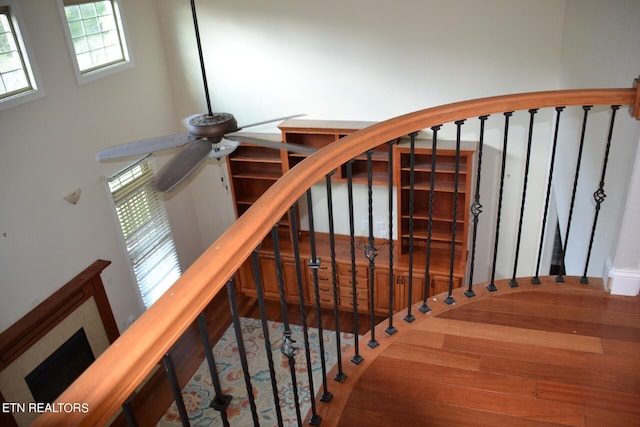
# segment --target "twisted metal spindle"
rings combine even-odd
[[[431,244],[432,240],[433,213],[435,188],[436,170],[437,164],[436,160],[437,144],[437,139],[438,131],[441,129],[442,125],[438,125],[431,128],[433,133],[432,140],[431,162],[430,181],[429,203],[428,212],[427,240],[425,270],[425,276],[423,302],[420,311],[425,314],[431,311],[430,307],[427,304],[427,300],[429,293],[428,287],[430,279]]]
[[[519,286],[516,279],[516,275],[519,258],[519,256],[523,224],[528,181],[531,153],[532,140],[533,136],[534,119],[535,115],[538,111],[538,109],[530,109],[529,112],[530,116],[529,125],[529,129],[527,147],[525,165],[523,186],[518,229],[515,255],[512,278],[509,282],[509,286],[513,288]]]
[[[498,289],[495,284],[495,275],[497,260],[499,241],[499,236],[502,208],[505,172],[507,153],[507,149],[509,125],[509,118],[513,115],[513,111],[503,113],[505,118],[504,133],[502,154],[501,169],[499,195],[496,225],[496,229],[494,239],[494,246],[493,259],[490,284],[486,287],[490,292],[494,292]]]
[[[393,284],[394,270],[393,255],[394,257],[393,246],[393,217],[394,219],[393,206],[394,201],[393,192],[393,146],[396,142],[391,140],[388,144],[388,235],[389,257],[389,305],[388,326],[384,331],[389,335],[394,335],[398,330],[393,326],[394,294],[394,286]]]
[[[581,134],[578,152],[575,172],[572,193],[564,241],[561,244],[559,249],[560,253],[560,258],[562,261],[561,269],[555,279],[556,282],[560,283],[564,282],[565,266],[565,252],[568,242],[572,221],[579,176],[581,167],[583,148],[586,134],[586,130],[588,115],[589,112],[592,108],[592,106],[583,106],[583,117]]]
[[[413,133],[409,134],[410,140],[410,148],[409,159],[410,163],[409,174],[409,234],[408,271],[407,307],[407,313],[403,320],[409,323],[413,322],[415,318],[412,313],[413,273],[414,245],[414,222],[415,200],[415,139],[417,135],[417,131]]]
[[[309,233],[311,257],[308,262],[312,274],[312,278],[315,300],[315,306],[319,339],[320,356],[322,381],[323,385],[323,392],[320,398],[321,402],[330,402],[334,396],[328,389],[326,360],[323,333],[322,317],[318,277],[318,270],[321,264],[321,259],[317,257],[315,237],[314,219],[313,212],[313,202],[310,188],[306,192],[307,210],[308,208]]]
[[[333,172],[325,176],[327,199],[328,210],[330,254],[332,278],[333,300],[333,306],[335,326],[336,351],[337,355],[337,365],[338,371],[334,379],[339,382],[344,382],[347,376],[343,371],[341,349],[341,341],[339,321],[339,311],[338,306],[339,302],[338,287],[337,269],[335,249],[335,239],[334,222],[333,209],[332,190],[331,179]]]
[[[450,258],[449,275],[448,294],[444,301],[446,304],[451,305],[455,304],[455,300],[452,295],[453,287],[453,281],[455,258],[456,240],[457,222],[459,185],[460,165],[461,137],[461,128],[465,121],[466,120],[459,120],[455,122],[457,131],[456,136],[455,164],[454,183],[453,205],[451,239]]]
[[[359,338],[358,315],[357,286],[356,263],[355,234],[354,202],[353,199],[353,172],[352,168],[354,160],[352,160],[346,163],[347,176],[348,196],[349,226],[351,271],[351,282],[353,313],[353,317],[354,351],[354,355],[351,360],[353,364],[360,364],[364,359],[359,353]]]
[[[605,151],[600,181],[598,189],[594,192],[593,196],[596,203],[593,222],[583,274],[579,282],[583,284],[588,284],[587,272],[589,265],[599,214],[602,204],[606,196],[604,189],[605,182],[605,178],[609,156],[612,138],[617,109],[621,108],[618,104],[611,106],[612,112]]]
[[[246,350],[243,337],[237,300],[237,293],[235,284],[233,278],[227,282],[226,286],[230,309],[232,314],[232,321],[234,328],[239,357],[242,369],[250,407],[254,426],[259,426],[259,421],[251,379],[251,374],[249,370]],[[257,251],[252,252],[252,262],[257,263]]]
[[[476,295],[473,289],[473,283],[477,238],[477,232],[479,220],[479,216],[482,212],[482,206],[480,202],[480,188],[481,176],[482,162],[484,143],[485,123],[489,115],[479,116],[480,124],[480,129],[478,153],[478,162],[476,174],[476,184],[475,188],[474,201],[470,208],[470,211],[473,217],[472,248],[470,264],[468,289],[464,293],[469,299]]]
[[[262,282],[262,276],[258,258],[257,252],[254,252],[251,258],[256,287],[257,297],[264,340],[264,344],[267,357],[267,361],[270,375],[272,392],[274,401],[274,406],[276,410],[276,414],[278,421],[278,425],[282,425],[283,422],[277,383],[269,330],[266,312],[263,283]]]
[[[205,313],[202,311],[198,317],[198,322],[199,330],[212,382],[215,393],[215,395],[211,402],[210,407],[220,412],[221,419],[224,427],[230,426],[228,418],[227,409],[232,400],[232,396],[223,393],[215,359],[213,353],[211,344],[209,341],[209,336]]]
[[[368,244],[365,248],[365,256],[369,262],[369,304],[370,326],[370,339],[367,345],[371,348],[376,348],[379,344],[375,337],[375,308],[374,304],[375,280],[375,258],[377,255],[377,249],[375,248],[373,230],[373,182],[372,159],[373,149],[366,152],[367,166],[367,178],[368,200]]]
[[[565,107],[556,107],[556,116],[554,136],[550,164],[545,203],[543,214],[542,228],[540,234],[540,239],[538,251],[535,275],[531,280],[533,285],[537,285],[541,284],[539,274],[542,256],[542,252],[544,243],[544,237],[546,230],[546,226],[550,201],[555,163],[556,152],[558,140],[560,119],[561,114]]]
[[[189,416],[184,401],[172,356],[173,348],[171,348],[162,359],[176,405],[180,420],[183,427],[190,427]]]
[[[322,418],[317,412],[315,397],[315,391],[312,368],[311,352],[310,348],[307,319],[303,285],[303,280],[300,255],[299,250],[299,241],[296,209],[294,204],[289,211],[289,216],[291,224],[292,246],[295,262],[298,294],[300,314],[303,337],[308,378],[311,409],[311,417],[309,421],[310,425],[316,426],[320,425]]]

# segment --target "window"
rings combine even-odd
[[[136,163],[110,178],[108,182],[121,230],[137,281],[144,305],[148,308],[180,277],[181,272],[164,204],[158,193],[152,189],[153,170],[151,161],[148,157]]]
[[[38,90],[37,71],[28,57],[27,41],[25,35],[21,30],[23,28],[21,16],[17,3],[12,0],[0,0],[0,110],[38,98],[42,96],[42,91]]]
[[[78,81],[82,83],[101,75],[106,71],[120,68],[129,63],[129,56],[124,35],[122,22],[116,0],[89,1],[85,0],[57,0],[62,1],[67,39],[70,48],[73,52],[72,58],[74,62]]]

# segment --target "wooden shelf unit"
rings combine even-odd
[[[425,282],[429,297],[447,291],[449,284],[451,233],[454,225],[453,212],[455,167],[455,144],[450,141],[438,142],[436,171],[431,170],[431,140],[416,140],[414,176],[414,253],[412,277],[413,292],[411,301],[416,302],[423,300]],[[389,278],[388,241],[376,239],[376,247],[380,247],[374,275],[375,291],[373,304],[377,314],[387,315],[389,308],[389,281],[393,282],[395,312],[407,306],[409,276],[408,247],[409,207],[409,144],[403,139],[393,146],[393,183],[397,190],[397,204],[398,238],[394,239],[393,277]],[[236,216],[240,215],[281,176],[304,159],[305,155],[276,150],[243,143],[227,159]],[[247,134],[284,143],[294,143],[319,149],[373,123],[367,122],[324,121],[291,119],[280,124],[281,135]],[[459,175],[458,208],[455,224],[456,230],[453,287],[461,287],[465,275],[470,204],[475,143],[465,142],[461,151]],[[336,280],[338,305],[341,310],[351,310],[353,302],[349,241],[348,236],[336,235]],[[281,265],[287,301],[298,302],[298,291],[290,223],[287,213],[279,223]],[[327,236],[322,233],[316,235],[318,256],[323,260],[318,274],[321,306],[331,307],[334,301],[332,268]],[[268,237],[257,254],[266,298],[279,299],[273,243]],[[369,310],[370,297],[368,262],[359,248],[357,258],[357,299],[359,312]],[[306,303],[312,305],[315,300],[312,275],[306,264],[310,257],[308,232],[299,231],[300,256],[303,264],[302,287]],[[389,168],[387,144],[382,144],[372,152],[373,184],[388,185]],[[246,295],[256,296],[255,279],[250,259],[241,266],[237,279],[240,291]],[[431,255],[428,278],[426,272],[426,251],[430,185],[431,175],[435,176]],[[353,162],[353,179],[355,183],[367,183],[367,155],[360,155]],[[343,165],[332,179],[338,182],[346,180],[346,169]]]
[[[436,170],[432,171],[432,152],[431,141],[421,141],[414,147],[414,183],[413,242],[414,248],[427,248],[431,193],[431,179],[434,179],[434,188],[432,213],[431,238],[432,248],[440,248],[450,252],[454,225],[453,212],[454,208],[456,159],[455,142],[449,141],[438,142],[436,150]],[[457,213],[455,221],[455,257],[466,259],[470,207],[473,161],[475,144],[466,142],[460,152],[457,201]],[[394,185],[398,188],[397,197],[398,238],[396,240],[396,250],[400,253],[407,253],[409,249],[410,205],[410,149],[409,144],[403,143],[396,146],[394,150]]]

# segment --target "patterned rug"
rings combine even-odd
[[[253,422],[234,331],[232,324],[213,348],[213,352],[224,394],[231,394],[233,398],[228,408],[227,412],[231,426],[252,426]],[[260,426],[277,426],[277,419],[261,321],[256,319],[241,318],[242,333],[246,351]],[[215,395],[206,359],[182,391],[191,426],[207,427],[223,425],[218,411],[211,408],[210,404]],[[303,335],[301,326],[291,325],[292,337],[298,349],[295,354],[295,363],[301,414],[303,419],[311,408],[311,399],[322,386],[322,378],[318,330],[312,327],[308,331],[315,393],[309,393],[308,376],[303,341]],[[291,375],[288,359],[279,351],[283,338],[283,323],[269,322],[269,333],[278,387],[278,391],[284,426],[298,426],[295,409]],[[334,331],[323,331],[323,337],[327,372],[336,364],[336,339]],[[161,427],[181,426],[176,404],[174,402],[157,425]],[[353,342],[353,334],[341,333],[341,343],[342,352],[349,351]],[[332,379],[328,379],[330,392]]]

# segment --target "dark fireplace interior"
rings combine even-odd
[[[24,378],[36,402],[52,403],[95,359],[83,328],[81,328],[46,359],[30,373]]]

